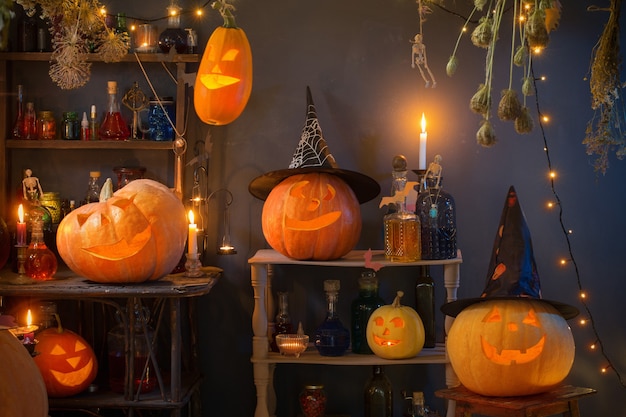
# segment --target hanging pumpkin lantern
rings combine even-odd
[[[287,177],[271,191],[264,204],[262,214],[262,225],[264,236],[272,248],[290,258],[302,260],[329,260],[339,258],[352,250],[360,238],[361,226],[360,204],[352,190],[339,176],[321,172],[311,172]]]
[[[33,360],[21,342],[11,333],[7,330],[0,330],[0,358],[2,364],[0,368],[0,417],[48,417],[48,398],[42,377]]]
[[[114,193],[112,197],[104,201],[84,205],[74,210],[65,217],[60,224],[57,233],[57,245],[60,256],[72,271],[91,280],[102,283],[128,283],[159,279],[172,271],[181,258],[185,246],[188,229],[184,206],[171,190],[164,185],[150,179],[140,179],[131,182]]]
[[[487,300],[467,307],[458,314],[449,332],[447,340],[447,348],[452,366],[462,384],[467,388],[479,394],[489,396],[517,396],[534,394],[546,391],[563,381],[568,374],[573,364],[575,348],[573,337],[565,319],[553,306],[540,300],[516,298],[518,299]]]
[[[196,77],[194,88],[194,107],[199,118],[204,122],[211,125],[225,125],[235,120],[243,111],[249,98],[252,87],[252,55],[250,45],[244,31],[236,25],[234,17],[231,12],[232,6],[221,1],[215,1],[213,7],[218,8],[224,20],[224,25],[215,29],[207,42]]]
[[[375,355],[385,359],[402,359],[415,357],[422,349],[425,339],[425,334],[423,324],[417,312],[412,307],[400,305],[400,301],[404,293],[399,290],[392,304],[380,307],[373,312],[368,321],[366,332],[368,345]]]
[[[33,358],[43,378],[46,388],[49,397],[65,397],[75,395],[85,390],[96,377],[98,368],[97,359],[93,350],[81,336],[69,330],[63,328],[57,314],[58,328],[48,328],[38,334],[37,338],[39,342],[36,349],[38,354]]]

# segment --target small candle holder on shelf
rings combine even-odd
[[[287,356],[293,355],[297,358],[306,350],[308,345],[309,339],[309,335],[299,334],[276,334],[276,343],[281,354]]]
[[[199,260],[200,254],[198,253],[186,253],[185,271],[184,275],[187,277],[199,277],[204,276],[204,272],[201,269],[202,265],[200,259]]]
[[[418,190],[418,194],[424,191],[425,187],[424,185],[424,181],[427,170],[425,169],[415,169],[411,171],[416,174],[418,178],[419,186]]]
[[[26,259],[26,252],[28,248],[28,245],[15,245],[17,254],[17,276],[10,282],[13,284],[29,284],[33,281],[26,273],[25,267]]]

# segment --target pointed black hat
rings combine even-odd
[[[288,169],[284,169],[266,173],[252,180],[249,185],[249,192],[254,196],[262,200],[266,199],[273,188],[289,176],[311,172],[326,172],[340,177],[351,187],[360,203],[370,201],[380,193],[380,186],[377,181],[366,175],[353,171],[340,169],[331,153],[323,136],[314,105],[310,89],[307,85],[307,111],[305,124],[302,131],[301,137]]]
[[[559,302],[542,299],[541,294],[540,281],[535,261],[530,233],[514,187],[511,185],[506,198],[494,244],[485,287],[481,297],[477,298],[457,300],[443,305],[441,309],[446,315],[456,317],[464,308],[479,302],[496,299],[538,299],[553,305],[565,319],[570,319],[578,315],[579,311],[575,307]]]

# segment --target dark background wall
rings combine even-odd
[[[553,199],[543,138],[538,122],[534,96],[528,102],[536,127],[530,135],[516,135],[510,123],[494,121],[498,144],[484,149],[474,139],[481,119],[469,110],[468,102],[484,78],[484,50],[472,46],[467,35],[461,41],[457,74],[449,79],[444,70],[464,20],[435,6],[422,27],[430,66],[437,80],[437,88],[426,89],[418,72],[410,66],[411,41],[420,28],[415,0],[321,0],[314,2],[275,0],[259,2],[235,1],[237,21],[250,39],[254,60],[254,86],[246,111],[231,125],[214,127],[201,124],[192,112],[186,136],[191,149],[202,149],[201,140],[210,145],[209,190],[227,187],[233,194],[231,233],[239,254],[228,257],[213,256],[220,216],[211,205],[211,249],[204,262],[222,267],[225,275],[211,293],[200,301],[201,361],[206,378],[202,388],[204,416],[252,416],[256,400],[250,361],[252,297],[247,259],[266,246],[261,227],[262,202],[248,194],[248,183],[259,174],[288,167],[304,122],[306,85],[311,87],[321,126],[332,153],[342,168],[360,171],[379,181],[385,194],[390,186],[391,159],[397,154],[405,154],[412,169],[418,166],[419,119],[424,111],[428,120],[428,160],[442,154],[446,189],[456,198],[459,246],[463,253],[459,298],[478,296],[483,288],[495,232],[508,186],[515,185],[531,231],[544,297],[583,307],[578,300],[578,277],[572,262],[560,266],[559,260],[570,257],[557,210],[546,210],[546,202]],[[597,174],[582,142],[587,122],[592,118],[588,78],[592,51],[609,13],[587,11],[587,1],[564,2],[560,27],[552,33],[549,48],[534,60],[535,75],[546,75],[547,81],[538,83],[537,104],[552,120],[544,126],[565,228],[573,231],[569,238],[581,281],[603,345],[618,371],[626,369],[624,354],[626,336],[622,255],[626,251],[623,182],[626,164],[613,158],[606,176]],[[279,366],[275,384],[280,400],[278,416],[296,415],[296,393],[306,382],[324,382],[331,398],[329,412],[361,416],[361,394],[370,369]],[[566,383],[595,388],[598,394],[581,402],[582,415],[626,416],[622,386],[614,372],[599,373],[606,363],[600,354],[587,348],[596,339],[591,330],[570,322],[577,347],[576,361]],[[324,313],[322,279],[341,278],[340,315],[348,323],[350,300],[356,296],[357,271],[278,268],[275,286],[304,296],[305,303],[292,303],[292,315],[310,330],[322,321]],[[387,369],[394,386],[398,414],[401,389],[424,390],[430,403],[443,415],[445,406],[432,393],[445,385],[442,366],[398,366]],[[382,211],[375,200],[362,205],[363,233],[357,249],[381,248]],[[508,85],[510,21],[513,13],[507,12],[494,65],[494,89],[497,93]],[[159,0],[147,8],[139,2],[111,2],[110,11],[125,11],[129,17],[150,18],[163,15],[168,2]],[[390,303],[395,289],[412,287],[412,272],[393,273],[381,270],[381,295]],[[221,19],[207,7],[203,22],[187,19],[184,26],[197,28],[202,47]],[[78,94],[104,95],[107,76],[95,76]],[[77,191],[85,187],[88,171],[102,160],[80,161],[84,178],[73,178]],[[445,1],[444,6],[465,16],[471,11],[468,2]],[[192,165],[186,169],[186,197],[190,197]],[[522,74],[517,68],[513,78],[517,91]],[[120,78],[121,87],[130,88],[131,77]],[[165,181],[163,172],[154,170],[151,175]],[[183,1],[182,7],[193,8],[192,1]],[[163,75],[154,75],[162,83],[168,82]],[[142,156],[123,155],[141,161]],[[298,274],[298,284],[289,278]],[[442,285],[437,295],[443,301]]]

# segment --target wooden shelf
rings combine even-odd
[[[184,63],[192,63],[199,62],[200,55],[196,54],[173,54],[151,53],[129,53],[118,62],[136,62],[138,57],[141,62],[161,62]],[[11,61],[38,61],[43,62],[52,60],[52,52],[4,52],[0,54],[0,60]],[[104,62],[99,53],[87,54],[87,62]]]
[[[19,140],[11,139],[6,141],[6,147],[13,149],[58,149],[62,150],[77,149],[129,149],[152,150],[173,150],[175,147],[175,141],[127,140],[123,141],[103,140],[91,141],[69,140]]]

